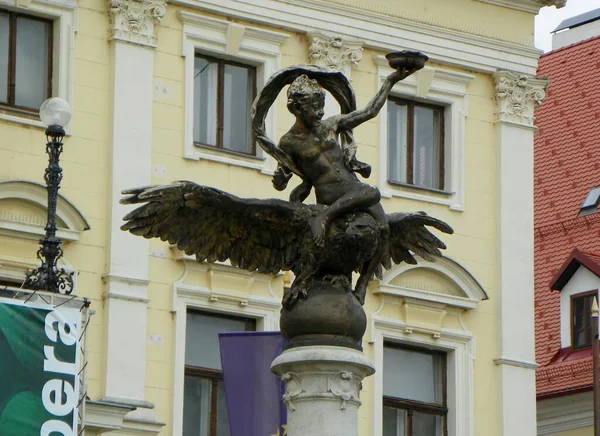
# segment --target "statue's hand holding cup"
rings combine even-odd
[[[395,69],[399,76],[398,80],[402,80],[417,71],[423,68],[429,57],[420,52],[407,50],[389,53],[386,56],[386,57],[391,68]]]

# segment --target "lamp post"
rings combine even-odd
[[[600,376],[599,372],[600,356],[599,327],[599,310],[596,297],[594,297],[591,310],[592,332],[593,365],[593,397],[594,419],[594,436],[600,436]]]
[[[47,140],[46,151],[49,157],[49,163],[44,176],[47,188],[48,199],[47,216],[47,221],[44,238],[40,240],[40,247],[36,256],[41,260],[42,264],[27,275],[23,287],[28,289],[45,291],[69,295],[73,290],[73,273],[68,273],[56,264],[63,254],[60,241],[56,236],[56,211],[58,196],[58,192],[62,178],[62,170],[59,164],[59,160],[63,147],[62,139],[65,135],[64,127],[71,120],[71,108],[65,100],[58,98],[52,98],[45,101],[40,108],[40,118],[47,127],[45,132]]]

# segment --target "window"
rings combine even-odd
[[[221,367],[218,332],[255,331],[255,321],[251,319],[221,316],[188,310],[186,323],[184,403],[183,436],[229,436],[229,425],[223,385]]]
[[[193,138],[195,144],[212,146],[236,152],[247,154],[255,154],[255,149],[251,129],[250,109],[256,93],[256,71],[254,67],[196,54],[194,61],[194,127]]]
[[[52,67],[52,22],[35,17],[0,10],[0,106],[8,106],[13,108],[37,111],[43,101],[51,95]]]
[[[388,178],[390,183],[406,184],[429,189],[444,190],[444,107],[419,103],[408,100],[392,98],[388,102]]]
[[[579,294],[571,296],[572,328],[572,348],[576,349],[581,348],[590,347],[592,343],[591,316],[591,310],[593,299],[598,293],[595,291],[583,294]]]
[[[590,190],[583,203],[580,210],[579,216],[587,215],[590,214],[598,212],[598,205],[600,202],[600,187],[595,187]]]
[[[446,357],[445,353],[415,348],[402,347],[395,344],[385,344],[383,352],[383,436],[447,436],[447,426],[446,419],[448,411],[446,399]]]

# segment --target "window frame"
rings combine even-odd
[[[403,105],[407,107],[407,147],[405,167],[406,171],[406,183],[391,180],[388,166],[387,173],[388,183],[399,186],[409,186],[413,188],[444,192],[446,183],[445,178],[445,162],[446,158],[445,141],[445,118],[446,106],[439,105],[391,95],[388,98],[388,104],[393,103]],[[438,177],[438,187],[433,187],[419,186],[414,183],[414,111],[415,107],[422,107],[434,110],[440,115],[439,146],[439,160],[437,165]],[[389,134],[388,136],[387,146],[389,152]],[[388,130],[389,132],[390,123],[388,119]]]
[[[49,24],[48,33],[48,62],[46,76],[47,93],[44,100],[50,98],[53,94],[52,86],[53,80],[53,73],[54,55],[53,51],[54,45],[54,20],[24,13],[0,8],[0,13],[4,13],[8,15],[9,24],[8,41],[8,51],[7,102],[0,102],[0,108],[20,112],[27,114],[37,114],[40,108],[32,108],[15,105],[16,83],[16,59],[17,37],[17,18],[21,17]]]
[[[215,369],[184,364],[184,379],[189,377],[197,379],[208,380],[210,383],[210,397],[209,419],[208,436],[217,436],[218,402],[218,392],[219,382],[224,381],[223,371]],[[218,313],[204,310],[200,310],[190,307],[186,308],[186,318],[189,313],[202,314],[211,317],[217,317],[230,319],[245,322],[245,331],[257,331],[257,320],[249,317]],[[182,423],[185,419],[182,410]],[[248,330],[251,324],[253,330]]]
[[[448,436],[448,415],[449,411],[447,397],[447,389],[448,385],[447,380],[447,352],[403,344],[387,340],[384,340],[383,348],[392,348],[408,350],[431,355],[439,356],[441,360],[442,406],[437,404],[405,399],[397,397],[382,396],[382,408],[392,408],[398,410],[405,410],[407,413],[407,424],[408,430],[405,436],[412,436],[412,415],[415,412],[442,417],[442,436]]]
[[[236,154],[244,156],[256,156],[256,139],[253,130],[249,124],[249,129],[250,151],[246,153],[229,149],[224,147],[223,139],[224,103],[224,93],[225,89],[224,82],[224,76],[225,64],[247,69],[250,73],[249,78],[251,92],[249,96],[249,101],[251,105],[257,94],[257,66],[223,58],[209,55],[196,51],[194,55],[194,59],[201,58],[217,64],[217,87],[216,104],[217,108],[216,133],[216,144],[207,144],[193,140],[194,145],[200,147],[216,148],[224,152]],[[196,122],[195,116],[194,123]]]
[[[258,146],[254,156],[222,150],[215,147],[199,147],[194,145],[193,137],[194,123],[194,102],[193,93],[195,52],[200,52],[209,55],[231,59],[256,66],[257,90],[261,89],[275,72],[281,69],[281,46],[293,34],[273,31],[216,18],[208,17],[204,14],[193,13],[180,10],[176,13],[183,26],[183,43],[182,52],[185,64],[185,108],[183,158],[196,161],[204,160],[256,170],[265,175],[272,176],[278,163]],[[266,120],[267,137],[277,138],[277,110],[270,110]]]
[[[444,120],[445,190],[442,191],[408,185],[399,186],[388,182],[388,171],[379,171],[378,185],[383,198],[401,198],[447,206],[450,210],[461,212],[465,211],[466,191],[466,125],[469,97],[468,86],[476,77],[472,74],[436,67],[426,66],[419,71],[394,85],[390,94],[393,97],[413,99],[445,107]],[[380,168],[388,168],[388,127],[387,106],[379,114],[380,147],[379,162]],[[388,75],[394,71],[384,56],[377,56],[375,60],[378,67],[378,85],[382,86]]]
[[[585,299],[599,295],[597,290],[591,290],[585,292],[574,294],[570,296],[570,316],[571,350],[579,350],[592,347],[592,343],[591,309],[589,312],[584,300],[584,323],[585,327],[584,330],[586,338],[584,345],[576,346],[575,343],[575,337],[576,333],[575,328],[575,307],[574,300],[578,299]]]

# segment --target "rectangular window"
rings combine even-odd
[[[193,311],[187,312],[186,329],[185,364],[183,436],[229,436],[229,425],[223,385],[218,334],[224,332],[255,331],[255,320],[250,319],[224,316]]]
[[[583,294],[579,294],[571,296],[572,329],[572,347],[575,349],[580,348],[591,347],[592,343],[591,314],[591,310],[593,299],[597,295],[597,291],[594,291]]]
[[[212,146],[235,152],[247,154],[255,154],[255,149],[251,126],[250,112],[252,103],[256,93],[256,68],[238,63],[212,58],[197,54],[195,58],[194,71],[194,142],[198,145]]]
[[[32,111],[37,111],[43,101],[51,96],[52,66],[52,21],[0,10],[0,106],[5,106]]]
[[[429,189],[444,190],[444,108],[440,106],[434,106],[396,98],[390,98],[388,103],[388,180],[392,183],[406,184]]]
[[[385,344],[384,349],[383,374],[383,436],[447,436],[446,370],[446,357],[445,353],[401,346],[394,344]]]

